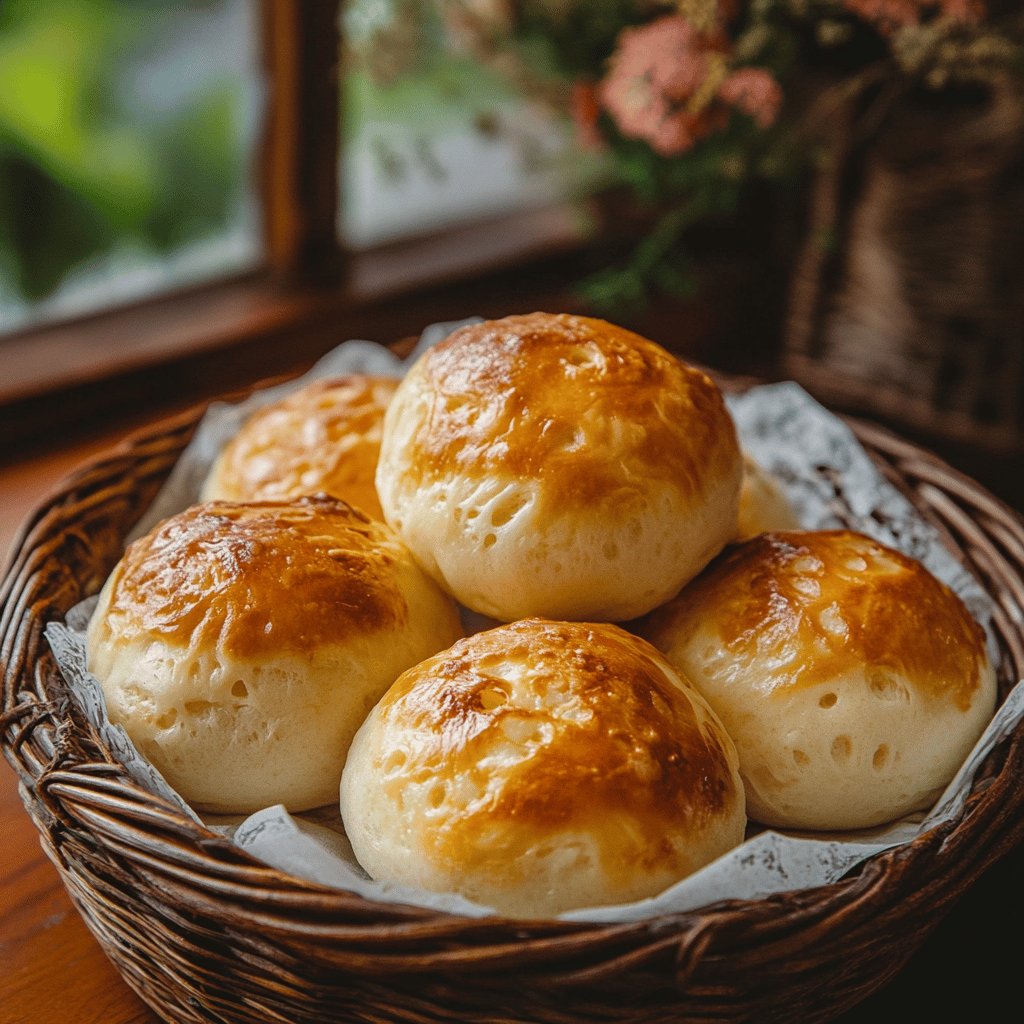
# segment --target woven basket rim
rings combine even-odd
[[[83,916],[131,985],[141,992],[155,983],[124,951],[94,893],[105,890],[98,866],[91,875],[66,850],[83,839],[119,870],[124,863],[151,886],[141,894],[166,912],[178,900],[212,927],[239,916],[273,944],[300,943],[318,969],[343,967],[371,980],[394,972],[421,978],[436,972],[495,983],[496,973],[544,970],[559,991],[618,984],[670,959],[673,990],[720,978],[721,962],[732,962],[753,988],[770,987],[757,965],[762,951],[770,949],[769,966],[786,954],[834,959],[840,929],[859,934],[874,914],[903,921],[905,956],[889,957],[896,970],[950,907],[985,869],[1024,840],[1024,788],[1015,781],[1024,765],[1024,728],[1019,728],[990,755],[959,817],[872,858],[835,883],[752,900],[727,898],[694,910],[624,924],[462,917],[417,906],[381,903],[278,871],[135,784],[86,726],[65,693],[40,630],[103,580],[81,548],[91,522],[97,524],[108,564],[127,530],[112,530],[103,515],[115,508],[121,527],[137,520],[186,444],[209,402],[132,432],[76,469],[46,494],[23,521],[0,580],[0,663],[5,687],[0,736],[5,756],[21,779],[27,807]],[[1014,592],[998,591],[982,572],[982,583],[1008,610],[999,625],[1001,650],[1019,679],[1024,671],[1024,516],[924,447],[866,419],[839,414],[891,480],[903,486],[920,510],[922,489],[937,504],[927,510],[947,538],[973,528],[970,571],[979,574],[978,560],[998,579],[1009,578]],[[803,1019],[824,1020],[873,991],[888,976],[882,969],[824,997],[819,988]],[[708,371],[727,392],[767,382]],[[913,892],[917,917],[909,919],[894,907]],[[82,564],[57,566],[53,560],[69,550]],[[972,512],[953,514],[945,505],[965,501]],[[155,1004],[163,1011],[174,999],[165,992]],[[919,935],[910,936],[906,921],[919,920]],[[775,1004],[759,995],[758,1012]]]

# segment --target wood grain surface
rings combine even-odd
[[[19,796],[17,777],[5,762],[0,767],[0,1013],[1,1024],[156,1024],[160,1020],[125,984],[79,916],[56,871],[43,852],[38,833]],[[17,528],[34,506],[66,473],[116,441],[125,427],[29,459],[15,460],[0,468],[0,564],[6,565]]]

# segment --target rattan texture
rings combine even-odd
[[[828,1021],[863,1000],[898,972],[964,892],[993,864],[1024,839],[1024,726],[998,746],[979,773],[962,816],[874,858],[837,883],[758,900],[726,900],[692,912],[614,925],[462,918],[420,908],[377,903],[300,880],[262,864],[135,784],[79,713],[47,647],[42,629],[81,599],[97,591],[122,551],[123,542],[189,441],[202,409],[133,436],[67,478],[26,518],[0,588],[0,666],[3,676],[2,748],[18,776],[24,804],[77,909],[129,985],[166,1021],[313,1024],[337,1022],[624,1022]],[[870,424],[847,419],[875,463],[933,525],[995,600],[1001,698],[1024,673],[1024,518],[930,453]],[[719,378],[727,390],[750,383]]]

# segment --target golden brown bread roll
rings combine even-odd
[[[363,374],[352,374],[303,385],[287,396],[255,411],[218,455],[202,487],[201,500],[255,501],[280,500],[323,492],[347,501],[378,520],[383,519],[374,481],[379,450],[383,416],[399,382],[394,378]]]
[[[678,596],[634,626],[704,693],[738,746],[750,818],[767,825],[818,830],[851,829],[881,824],[930,805],[953,776],[993,714],[997,688],[983,632],[958,597],[919,562],[858,533],[840,530],[767,533],[726,551]]]
[[[777,482],[769,474],[749,453],[743,451],[743,476],[739,500],[738,531],[735,539],[739,541],[746,540],[765,532],[774,532],[800,529],[801,525]]]
[[[123,726],[139,750],[195,808],[209,811],[243,814],[278,802],[295,811],[334,802],[349,741],[371,707],[404,669],[450,644],[461,635],[457,608],[420,569],[390,530],[342,502],[322,495],[289,502],[201,504],[170,518],[130,545],[106,582],[87,632],[87,664],[102,684],[111,721]]]
[[[384,514],[429,574],[467,607],[504,622],[533,615],[561,619],[623,620],[643,613],[670,597],[735,535],[742,464],[734,424],[715,383],[655,343],[605,321],[577,316],[534,313],[465,326],[423,355],[403,379],[386,415],[376,482]]]
[[[701,698],[649,644],[615,626],[530,619],[475,634],[405,672],[371,712],[352,745],[339,792],[343,820],[357,858],[372,877],[431,891],[457,893],[513,917],[546,917],[577,907],[625,902],[654,895],[742,842],[746,821],[734,744]]]

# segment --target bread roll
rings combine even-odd
[[[739,541],[746,540],[765,532],[785,531],[800,529],[800,524],[793,510],[778,484],[771,476],[749,453],[743,452],[743,476],[739,500],[738,532],[735,539]]]
[[[917,561],[855,532],[841,531],[766,533],[726,552],[676,598],[637,625],[638,632],[653,642],[700,689],[737,743],[750,817],[766,825],[814,830],[853,829],[877,825],[929,806],[950,780],[993,715],[997,687],[983,632],[957,596]]]
[[[352,373],[343,377],[317,381],[300,387],[282,399],[261,408],[250,416],[216,459],[202,487],[201,500],[257,501],[285,499],[322,492],[347,501],[377,520],[383,520],[374,482],[384,413],[398,384],[397,378]]]
[[[130,545],[104,586],[87,632],[87,664],[102,684],[111,721],[123,726],[139,750],[194,807],[205,812],[244,813],[280,802],[293,812],[334,802],[349,742],[368,711],[401,672],[461,636],[457,608],[420,569],[390,530],[342,502],[321,495],[289,502],[200,504],[170,518]]]
[[[339,789],[341,813],[356,856],[372,877],[431,891],[457,893],[511,917],[550,917],[573,908],[630,901],[654,895],[742,842],[746,821],[734,745],[703,700],[650,645],[615,626],[530,619],[472,635],[404,673],[370,714],[354,740]]]
[[[621,620],[636,616],[668,599],[735,535],[742,464],[734,425],[715,383],[653,342],[604,321],[577,316],[536,313],[467,325],[425,353],[404,377],[385,418],[376,483],[384,514],[429,574],[468,608],[503,622],[536,615],[571,620]]]

